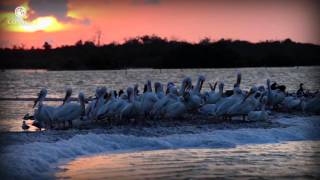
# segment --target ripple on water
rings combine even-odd
[[[87,179],[85,178],[96,179],[146,179],[150,178],[155,179],[184,179],[189,178],[193,179],[204,178],[244,178],[261,177],[267,179],[273,179],[276,177],[286,179],[298,178],[307,179],[315,179],[320,178],[320,173],[318,170],[320,166],[320,141],[298,141],[292,142],[275,144],[245,145],[230,149],[184,149],[166,150],[146,151],[129,153],[91,156],[79,158],[59,167],[65,170],[56,174],[57,178]]]

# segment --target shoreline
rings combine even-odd
[[[145,124],[132,124],[132,123],[125,125],[124,124],[110,125],[103,121],[92,124],[85,125],[79,128],[74,128],[62,130],[53,130],[31,131],[7,132],[0,132],[0,147],[22,143],[45,142],[50,142],[48,143],[56,142],[60,140],[67,140],[77,135],[83,135],[91,133],[96,134],[104,134],[113,135],[117,134],[122,135],[126,135],[140,137],[160,137],[177,134],[196,134],[210,132],[217,130],[235,130],[244,128],[253,129],[257,129],[261,128],[265,129],[276,128],[285,128],[289,126],[288,124],[283,124],[277,120],[284,117],[288,118],[303,117],[310,117],[305,115],[297,114],[273,113],[268,121],[252,122],[246,121],[242,121],[240,116],[231,121],[212,119],[199,116],[186,119],[172,120],[152,120]]]

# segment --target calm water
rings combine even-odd
[[[195,179],[218,178],[229,179],[240,178],[247,179],[259,177],[265,179],[292,179],[296,178],[301,179],[320,179],[320,141],[299,141],[277,144],[245,145],[230,149],[185,149],[167,150],[147,151],[109,155],[99,155],[91,157],[82,157],[68,163],[68,164],[61,166],[63,170],[55,175],[59,178],[86,179],[183,179]]]
[[[192,77],[194,83],[196,82],[198,75],[205,75],[207,82],[224,81],[226,89],[231,89],[235,81],[237,71],[242,72],[242,88],[247,89],[256,84],[265,84],[267,78],[285,84],[290,92],[297,89],[300,82],[304,83],[306,88],[312,90],[320,90],[320,85],[319,81],[320,77],[320,67],[292,67],[288,68],[242,68],[236,69],[232,68],[228,69],[164,69],[160,70],[146,69],[119,70],[89,71],[57,71],[35,70],[7,70],[0,72],[0,97],[13,98],[22,98],[35,97],[42,87],[48,88],[48,97],[63,97],[66,87],[72,87],[75,98],[81,89],[87,96],[92,96],[97,86],[106,86],[113,89],[125,89],[128,85],[139,84],[141,89],[148,78],[154,82],[159,81],[166,84],[169,80],[179,85],[183,77],[188,76]],[[32,113],[32,102],[24,101],[0,101],[0,131],[21,131],[21,118],[28,112]],[[205,91],[210,87],[206,84],[204,86]],[[58,102],[49,102],[55,104]]]

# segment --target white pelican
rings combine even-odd
[[[223,94],[224,83],[222,81],[219,85],[219,92],[212,91],[208,93],[207,92],[206,99],[206,104],[215,104],[222,98]]]
[[[282,103],[282,102],[285,98],[285,93],[279,89],[271,90],[270,81],[271,80],[267,79],[267,88],[268,88],[267,90],[268,104],[274,107],[275,107],[281,103]]]
[[[115,117],[113,118],[121,116],[120,115],[121,110],[128,104],[128,90],[127,88],[127,92],[122,94],[127,94],[125,95],[124,95],[118,98],[110,108],[109,113],[108,111],[108,116]]]
[[[253,111],[249,112],[248,117],[248,121],[264,121],[268,120],[269,116],[268,118],[268,114],[265,110],[265,105],[267,101],[267,98],[265,98],[266,96],[262,98],[262,106],[261,111]]]
[[[203,103],[202,94],[201,96],[201,91],[203,84],[205,80],[205,77],[203,76],[199,76],[197,83],[194,89],[191,91],[190,96],[186,102],[187,109],[190,110],[197,110]]]
[[[237,103],[242,101],[244,97],[243,96],[241,89],[237,86],[235,86],[233,90],[233,95],[230,96],[223,99],[223,101],[222,101],[217,104],[216,115],[219,116],[226,115],[226,114],[231,106]]]
[[[98,97],[100,93],[100,88],[98,88],[100,87],[96,88],[95,97],[88,105],[86,109],[86,115],[88,119],[93,119],[94,117],[94,111],[96,103],[97,103]]]
[[[138,117],[140,113],[140,103],[136,101],[135,102],[134,93],[134,89],[132,87],[128,87],[127,91],[128,97],[128,103],[121,109],[120,114],[120,120],[134,118],[134,117]]]
[[[104,104],[103,104],[101,108],[100,107],[97,113],[97,119],[100,120],[101,120],[108,117],[109,118],[111,117],[110,114],[111,116],[110,112],[111,112],[114,105],[117,101],[116,96],[116,91],[112,90],[111,92],[110,90],[110,97],[108,101]]]
[[[165,107],[164,114],[164,118],[166,118],[170,119],[182,117],[187,111],[186,101],[188,101],[190,97],[190,92],[185,92],[183,96],[181,97],[179,97],[178,101],[177,101],[174,103],[172,103]]]
[[[56,112],[57,107],[45,105],[44,106],[43,102],[47,94],[47,90],[44,88],[43,87],[38,95],[38,97],[35,101],[33,108],[34,108],[37,104],[38,106],[34,113],[34,124],[37,124],[38,128],[40,128],[40,131],[45,125],[47,128],[52,125],[52,123],[55,110]]]
[[[246,97],[244,97],[242,101],[239,101],[232,105],[229,109],[227,113],[227,114],[231,116],[234,115],[243,115],[243,120],[245,120],[245,115],[246,115],[251,111],[252,111],[256,110],[260,103],[259,104],[259,99],[261,95],[260,92],[258,92],[256,87],[255,86],[250,89],[251,90],[247,93]]]
[[[169,91],[165,97],[159,100],[155,103],[151,112],[151,116],[152,116],[157,119],[161,117],[164,113],[165,108],[169,105],[173,103],[177,102],[178,98],[178,92],[176,87],[174,86],[170,86],[168,91]]]
[[[66,104],[65,105],[60,107],[54,114],[54,121],[60,123],[62,122],[64,126],[66,121],[69,122],[69,127],[72,126],[72,121],[75,120],[83,119],[83,118],[85,115],[85,97],[83,93],[81,92],[80,92],[78,97],[79,101],[79,103],[75,103],[71,102]]]
[[[97,116],[98,112],[103,106],[105,104],[105,100],[104,98],[107,92],[107,91],[106,87],[100,87],[102,88],[97,88],[96,93],[96,99],[91,102],[88,107],[86,111],[86,114],[89,119],[93,120],[97,120]]]
[[[144,115],[145,116],[149,116],[150,113],[152,109],[154,104],[156,103],[158,99],[154,93],[152,91],[151,82],[149,79],[147,83],[146,92],[142,95],[141,102],[141,108],[142,112]]]

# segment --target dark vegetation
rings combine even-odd
[[[89,41],[82,42],[81,40],[72,45],[67,45],[55,48],[52,48],[50,44],[45,42],[42,49],[26,49],[17,47],[11,48],[0,49],[0,69],[23,69],[36,68],[56,70],[62,70],[66,69],[70,70],[91,69],[112,69],[135,68],[205,68],[228,67],[277,66],[297,66],[320,65],[320,45],[308,44],[294,42],[289,39],[282,41],[270,41],[255,43],[251,43],[246,41],[232,40],[226,40],[222,39],[214,42],[206,38],[195,44],[183,41],[169,40],[154,36],[144,36],[127,40],[122,44],[112,43],[99,46],[93,42]]]

